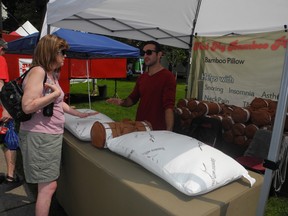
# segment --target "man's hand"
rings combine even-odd
[[[120,106],[123,104],[123,100],[118,98],[110,98],[106,100],[107,103]]]

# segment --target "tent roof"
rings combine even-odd
[[[241,34],[246,34],[275,31],[284,30],[284,25],[288,25],[288,15],[287,11],[288,7],[288,0],[255,0],[251,1],[247,0],[219,0],[207,1],[202,0],[195,32],[199,35],[214,36],[224,35],[232,33]]]
[[[139,49],[118,41],[112,39],[104,36],[86,33],[70,30],[64,29],[60,29],[53,33],[58,36],[65,39],[68,43],[70,47],[68,54],[67,53],[68,57],[82,58],[105,57],[139,57]],[[8,53],[23,53],[32,54],[35,47],[38,41],[39,33],[35,33],[25,37],[8,43]]]
[[[193,24],[197,19],[195,31],[198,35],[224,35],[233,32],[239,34],[243,34],[279,30],[288,22],[288,14],[286,10],[288,7],[288,0],[253,0],[252,2],[249,0],[215,0],[211,1],[203,0],[183,0],[179,1],[165,0],[127,0],[123,1],[115,0],[86,0],[82,1],[74,0],[51,0],[47,5],[47,24],[50,25],[70,29],[74,29],[106,35],[141,40],[156,40],[162,44],[183,48],[189,48],[193,31]],[[199,8],[199,17],[197,14]]]
[[[39,32],[38,34],[37,32],[32,34],[15,40],[8,42],[8,48],[7,53],[28,54],[32,54],[35,47],[37,43]]]
[[[16,33],[22,36],[26,36],[37,32],[39,31],[28,21],[27,21],[15,31]]]
[[[158,0],[148,0],[144,1],[136,0],[127,0],[123,1],[115,0],[89,0],[81,1],[73,0],[69,1],[61,0],[47,3],[47,24],[68,29],[75,29],[88,32],[92,32],[103,35],[111,35],[116,37],[120,37],[146,41],[147,40],[158,40],[161,44],[173,45],[179,47],[188,47],[190,42],[190,37],[192,30],[193,19],[191,20],[191,14],[195,14],[197,3],[190,0],[181,0],[181,4],[176,3],[176,1]],[[170,42],[172,38],[173,43]]]

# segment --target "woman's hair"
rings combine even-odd
[[[36,47],[34,51],[33,61],[32,62],[32,66],[41,66],[46,70],[44,71],[49,71],[53,70],[53,66],[56,62],[59,51],[64,49],[68,49],[69,47],[68,43],[63,39],[55,35],[48,34],[41,38]]]

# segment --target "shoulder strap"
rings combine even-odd
[[[27,71],[17,78],[16,77],[16,81],[20,81],[21,79],[21,83],[22,82],[30,70],[34,67],[36,67],[34,66],[32,67],[30,67]]]
[[[18,81],[22,80],[21,81],[21,83],[22,83],[24,79],[30,70],[36,66],[33,66],[31,67],[24,73],[19,77],[15,79]],[[47,74],[45,70],[44,69],[45,75],[43,82],[43,86],[44,84],[47,80]]]
[[[45,82],[46,84],[47,78],[47,72],[45,70],[45,75],[43,83],[43,86]]]

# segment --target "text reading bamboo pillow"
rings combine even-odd
[[[145,168],[163,179],[180,191],[187,195],[192,196],[206,193],[229,183],[242,177],[246,178],[250,183],[251,187],[255,183],[255,179],[249,176],[248,172],[245,168],[232,158],[220,151],[193,138],[172,132],[166,131],[144,131],[142,132],[134,132],[127,134],[108,140],[107,145],[110,150],[131,160],[141,165]]]
[[[103,123],[108,122],[114,122],[111,118],[101,113],[87,117],[88,118],[81,118],[65,113],[65,123],[64,125],[67,130],[71,132],[74,136],[83,141],[91,141],[91,137],[90,132],[94,122],[98,121]],[[95,112],[94,110],[88,109],[76,109],[82,112]]]

